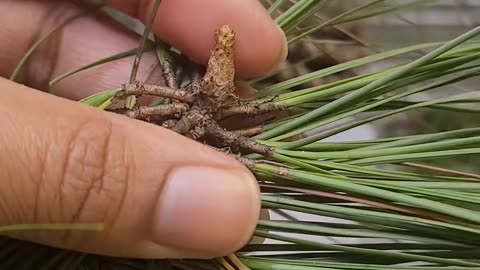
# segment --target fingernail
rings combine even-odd
[[[196,251],[213,256],[222,256],[232,253],[247,243],[253,234],[260,211],[260,195],[258,186],[252,175],[247,171],[233,169],[227,170],[203,167],[182,167],[172,171],[163,189],[156,206],[153,227],[153,240],[158,244],[171,247]]]
[[[260,213],[259,221],[260,220],[270,221],[271,219],[270,214],[268,209],[262,209]],[[263,244],[265,241],[266,240],[265,237],[261,237],[255,236],[249,241],[249,244]]]
[[[237,80],[236,82],[235,80],[235,89],[236,93],[239,97],[243,99],[247,99],[257,93],[257,90],[250,86],[248,82],[244,81]]]
[[[278,30],[280,33],[282,40],[282,50],[278,59],[279,59],[277,63],[273,67],[270,73],[271,73],[276,70],[279,66],[285,62],[288,56],[289,49],[288,46],[288,41],[286,36],[283,30],[280,26],[277,25]]]

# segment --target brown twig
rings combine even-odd
[[[463,172],[449,169],[442,168],[431,166],[421,164],[406,162],[405,162],[401,164],[407,166],[414,168],[431,171],[434,172],[452,176],[459,176],[464,177],[473,178],[477,180],[480,180],[480,175],[472,173]]]
[[[127,84],[121,87],[125,90],[118,93],[118,96],[121,97],[133,95],[138,96],[147,95],[173,99],[186,103],[193,103],[195,99],[193,94],[183,90],[177,89],[172,88],[164,86],[152,85],[139,82],[135,82],[132,84]]]
[[[263,131],[264,133],[264,128],[261,126],[258,126],[250,128],[236,130],[230,131],[234,134],[238,136],[245,137],[249,137],[257,135],[262,133]]]
[[[228,107],[221,110],[220,114],[220,118],[224,118],[229,117],[235,115],[243,114],[251,116],[256,115],[277,111],[281,111],[285,109],[284,105],[280,103],[275,103],[271,102],[269,103],[259,104],[249,103],[243,104],[236,106]]]
[[[161,0],[156,0],[153,9],[145,26],[146,26],[136,55],[135,58],[129,82],[131,84],[135,82],[137,76],[138,70],[143,52],[150,33],[153,24],[159,8],[160,4],[161,4]]]
[[[149,119],[153,116],[161,116],[159,117],[173,116],[184,112],[188,110],[188,105],[181,103],[175,103],[171,104],[162,105],[154,106],[144,106],[133,109],[126,112],[125,115],[131,118],[138,119]]]

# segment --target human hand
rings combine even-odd
[[[15,237],[62,248],[113,256],[149,258],[209,258],[229,254],[249,241],[260,213],[260,193],[254,177],[245,167],[235,161],[207,147],[159,127],[82,105],[74,101],[99,91],[115,88],[129,80],[132,58],[116,61],[76,75],[59,83],[55,90],[62,98],[34,90],[45,90],[49,80],[63,73],[105,57],[137,47],[139,38],[98,14],[79,19],[68,25],[37,51],[19,78],[26,86],[0,79],[0,206],[0,225],[62,223],[104,223],[105,231],[97,233],[24,233]],[[236,62],[238,76],[247,78],[264,75],[285,58],[285,37],[256,0],[163,0],[152,31],[197,61],[205,63],[213,46],[213,34],[218,25],[229,24],[236,30],[237,38]],[[72,1],[29,1],[7,0],[0,2],[0,76],[8,77],[32,43],[54,26],[80,12],[81,5]],[[106,2],[140,19],[147,19],[152,1],[110,0]],[[161,75],[151,70],[157,59],[152,53],[146,53],[143,58],[138,80],[157,81]]]

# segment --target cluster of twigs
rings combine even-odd
[[[283,105],[271,102],[275,97],[270,97],[252,100],[241,100],[235,92],[235,70],[234,63],[235,33],[229,26],[225,25],[218,29],[216,33],[216,46],[212,52],[205,75],[201,78],[196,76],[187,86],[179,88],[173,64],[169,58],[162,60],[162,68],[166,86],[148,85],[140,82],[124,85],[112,100],[112,104],[119,103],[127,104],[121,99],[126,100],[133,95],[137,99],[145,95],[154,96],[162,100],[155,100],[154,106],[142,106],[119,111],[130,118],[139,119],[160,125],[187,137],[205,142],[208,137],[210,144],[220,148],[238,149],[261,154],[268,157],[273,153],[273,148],[262,144],[248,137],[255,135],[262,130],[256,127],[234,130],[227,130],[218,123],[230,117],[240,115],[252,116],[282,110]],[[247,160],[241,159],[244,163],[248,164]]]

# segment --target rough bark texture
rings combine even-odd
[[[273,154],[273,149],[249,137],[262,132],[261,127],[252,127],[242,130],[228,130],[220,126],[219,122],[228,117],[240,115],[254,116],[270,112],[283,110],[285,108],[280,104],[275,102],[273,97],[254,100],[241,100],[235,93],[235,86],[234,82],[235,76],[234,58],[235,46],[235,32],[228,26],[223,26],[217,30],[215,35],[216,45],[211,54],[204,76],[192,76],[192,81],[184,87],[178,87],[179,82],[172,63],[169,58],[161,62],[166,86],[150,85],[139,82],[124,85],[122,90],[116,96],[116,100],[123,100],[132,95],[137,97],[146,96],[154,96],[162,98],[161,103],[154,106],[142,106],[127,110],[123,110],[121,113],[131,118],[151,122],[174,131],[180,134],[201,142],[206,143],[220,150],[225,151],[243,161],[240,156],[244,153],[257,153],[268,157]]]

